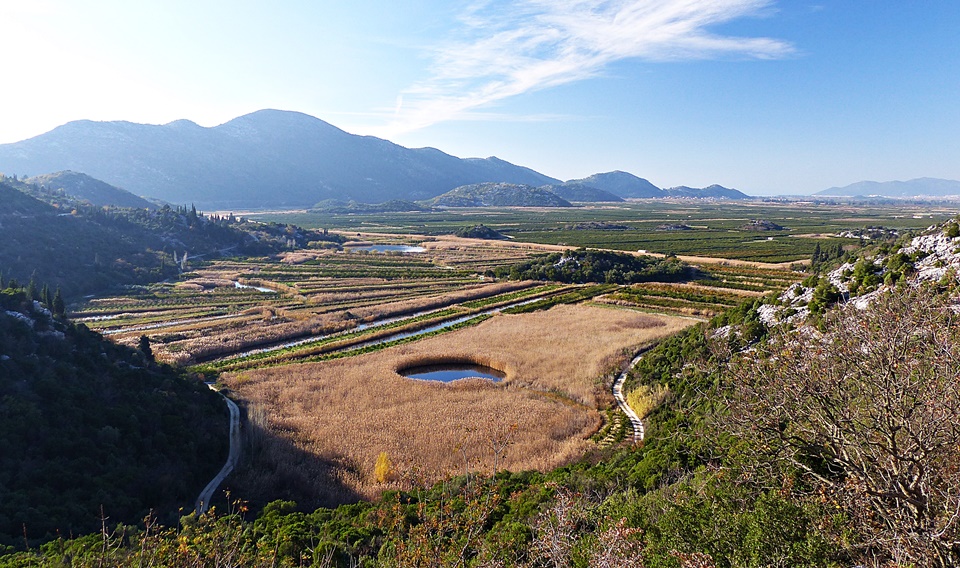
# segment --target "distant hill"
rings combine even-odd
[[[70,171],[61,171],[54,173],[41,175],[24,179],[24,183],[33,184],[50,191],[61,191],[67,195],[97,206],[111,206],[133,208],[155,208],[155,204],[132,193],[116,187],[82,173]]]
[[[26,194],[10,186],[0,182],[0,235],[2,235],[2,218],[7,215],[27,216],[54,214],[57,210],[53,207]]]
[[[960,196],[960,181],[932,178],[919,178],[906,181],[893,181],[885,182],[863,181],[842,187],[833,187],[813,194],[820,196],[841,196],[852,197],[856,196],[909,197],[933,197]]]
[[[430,201],[433,206],[452,207],[520,206],[525,207],[572,207],[570,202],[541,187],[503,183],[482,183],[458,187],[437,197]]]
[[[305,246],[309,241],[342,240],[338,235],[325,235],[318,231],[296,230],[290,234],[287,226],[264,224],[230,218],[213,219],[200,215],[194,209],[113,209],[87,205],[73,208],[66,212],[35,199],[17,188],[29,188],[26,184],[8,179],[0,182],[0,274],[25,284],[32,276],[54,288],[60,287],[68,297],[102,291],[116,285],[149,283],[176,276],[179,272],[173,261],[174,252],[181,257],[187,251],[190,258],[210,257],[219,254],[270,254],[286,248],[292,239],[297,246]]]
[[[490,240],[501,240],[507,238],[498,231],[482,224],[466,227],[462,227],[455,232],[455,236],[465,238],[470,238]]]
[[[567,182],[563,184],[543,186],[543,188],[568,201],[575,202],[620,202],[624,201],[622,198],[610,192],[579,182]]]
[[[662,190],[645,179],[623,171],[614,171],[605,173],[598,173],[582,179],[570,180],[564,184],[580,184],[606,191],[621,198],[656,198],[664,196]]]
[[[505,182],[538,186],[559,183],[556,179],[496,158],[461,159],[432,148],[409,149],[375,137],[352,135],[310,115],[293,112],[263,109],[208,129],[183,119],[164,125],[148,125],[125,122],[73,121],[42,135],[16,143],[0,145],[0,173],[33,174],[64,170],[79,171],[131,192],[177,204],[193,203],[205,209],[226,209],[287,206],[306,207],[327,199],[376,203],[397,199],[414,200],[428,199],[462,185],[485,182]]]
[[[730,199],[734,200],[745,199],[751,199],[749,196],[735,189],[726,188],[716,184],[703,188],[694,188],[686,186],[679,186],[663,190],[666,197],[697,198]]]

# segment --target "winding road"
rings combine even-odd
[[[623,385],[629,373],[640,360],[644,354],[648,349],[644,349],[632,359],[629,364],[617,378],[613,384],[613,393],[618,405],[628,417],[634,432],[634,443],[640,443],[644,438],[644,426],[642,421],[633,409],[629,406],[623,393]]]
[[[240,432],[239,409],[235,403],[221,393],[228,407],[230,414],[229,451],[226,462],[219,472],[206,486],[197,499],[195,509],[198,515],[206,512],[209,508],[214,493],[222,482],[233,470],[237,464],[240,452],[241,438]],[[211,389],[216,390],[213,385],[209,385]]]

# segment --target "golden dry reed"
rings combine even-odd
[[[609,404],[609,380],[635,349],[693,324],[691,320],[602,307],[560,305],[548,311],[517,315],[498,315],[480,325],[374,353],[338,360],[225,374],[221,379],[252,407],[266,409],[268,439],[317,457],[314,463],[328,471],[296,472],[300,479],[336,479],[343,488],[370,499],[386,488],[428,482],[466,471],[548,469],[572,461],[594,446],[588,439],[601,424],[597,407]],[[403,378],[398,370],[441,361],[473,361],[507,373],[501,384],[473,378],[447,384]],[[320,481],[313,489],[321,502],[337,502],[329,483]],[[376,480],[377,461],[385,453],[396,475]]]

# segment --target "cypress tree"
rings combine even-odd
[[[34,300],[38,299],[38,293],[36,279],[36,273],[35,271],[31,276],[30,280],[26,289],[26,294],[29,300]]]
[[[55,316],[60,317],[65,316],[65,304],[61,292],[60,288],[58,287],[52,302],[52,310]]]
[[[154,355],[153,355],[149,337],[145,335],[141,335],[139,339],[138,348],[143,354],[148,361],[153,362],[154,360]]]

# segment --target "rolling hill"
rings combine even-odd
[[[693,198],[730,199],[734,200],[745,199],[749,199],[749,196],[735,189],[726,188],[716,184],[701,188],[694,188],[686,186],[680,186],[664,189],[664,197]]]
[[[624,201],[622,198],[608,191],[596,188],[580,182],[568,182],[558,185],[543,186],[543,188],[568,201],[575,202],[620,202]]]
[[[86,206],[60,209],[24,193],[33,186],[7,178],[0,178],[0,275],[25,282],[34,277],[54,289],[61,288],[67,297],[105,290],[117,285],[148,283],[175,276],[179,272],[173,261],[173,253],[188,251],[191,258],[211,257],[220,254],[268,254],[284,249],[291,238],[301,247],[311,240],[329,240],[339,237],[323,235],[320,231],[296,230],[291,236],[287,226],[264,224],[232,218],[212,218],[197,214],[194,209],[121,209]]]
[[[354,200],[371,204],[396,199],[416,200],[432,198],[461,185],[485,182],[504,182],[535,185],[555,184],[560,181],[496,158],[461,159],[432,148],[409,149],[375,137],[353,135],[309,115],[289,111],[261,110],[208,129],[183,119],[164,125],[149,125],[126,122],[73,121],[27,141],[0,145],[0,170],[9,174],[36,174],[65,170],[79,171],[137,194],[179,204],[193,203],[205,209],[309,206],[327,199]]]
[[[500,183],[482,183],[458,187],[431,200],[431,205],[442,207],[485,207],[492,206],[509,207],[513,206],[530,207],[572,207],[571,203],[542,187],[534,187],[527,185]]]
[[[664,197],[662,190],[645,179],[623,171],[614,171],[605,173],[598,173],[585,178],[567,181],[566,184],[578,183],[606,191],[621,198],[655,198]]]
[[[156,208],[155,204],[132,193],[99,180],[85,174],[71,171],[61,171],[54,173],[40,175],[22,180],[28,184],[32,184],[49,191],[61,191],[67,196],[98,206],[111,206],[133,208]]]

